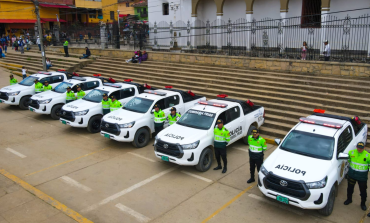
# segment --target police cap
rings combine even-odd
[[[258,129],[254,129],[253,128],[252,133],[259,133],[259,130]]]
[[[10,77],[13,77],[13,74],[10,74]]]
[[[48,81],[44,81],[44,85],[46,83],[48,83]]]
[[[222,119],[218,119],[217,122],[217,124],[223,124],[223,120]]]
[[[109,96],[105,93],[101,96],[105,97]]]
[[[113,94],[111,97],[112,99],[116,99],[116,98]]]
[[[35,79],[34,82],[39,82],[39,80],[37,79]]]
[[[78,85],[76,85],[76,88],[82,88]]]
[[[71,87],[69,86],[65,89],[71,89]]]
[[[364,149],[365,144],[362,142],[358,142],[357,144],[357,148]]]
[[[169,110],[172,111],[176,111],[176,109],[177,108],[173,107]]]
[[[160,108],[159,105],[156,104],[154,107],[155,108]]]

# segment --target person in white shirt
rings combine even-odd
[[[330,60],[330,56],[331,52],[330,46],[327,39],[326,41],[325,39],[324,44],[325,46],[323,54],[324,54],[324,59],[325,61],[329,61]]]
[[[47,71],[51,66],[52,68],[52,64],[49,58],[47,58],[46,63],[46,67]]]
[[[41,50],[40,39],[38,35],[37,37],[36,44],[38,45],[39,49],[40,52]]]
[[[27,76],[26,73],[27,75],[27,69],[25,69],[24,65],[22,68],[22,76],[24,80]]]

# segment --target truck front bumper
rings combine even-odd
[[[60,117],[60,122],[63,124],[73,126],[71,127],[86,128],[88,124],[87,122],[89,121],[86,119],[85,120],[83,116],[76,116],[74,120],[74,121],[69,120],[61,118]]]
[[[102,130],[100,134],[105,137],[111,139],[121,142],[131,142],[135,139],[134,138],[136,131],[132,130],[134,129],[123,128],[119,131],[118,135],[117,133],[113,133]]]

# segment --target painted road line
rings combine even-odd
[[[6,148],[6,150],[16,155],[21,158],[26,158],[26,156],[10,148]]]
[[[119,203],[115,205],[117,208],[124,212],[129,214],[134,217],[140,222],[145,223],[149,222],[151,219],[133,210],[128,207],[123,205],[120,203]]]
[[[234,202],[245,193],[251,189],[257,184],[255,183],[252,184],[252,185],[247,188],[243,191],[241,192],[225,204],[204,220],[203,219],[202,223],[208,222],[210,220],[224,209]]]
[[[370,207],[370,205],[367,210],[364,214],[359,222],[360,223],[364,223],[364,222],[367,217],[368,212],[369,214]]]
[[[86,157],[105,150],[109,148],[105,148],[101,150],[100,150],[87,154],[84,155],[67,161],[54,165],[38,171],[31,173],[25,175],[25,176],[29,176],[37,173],[45,171],[49,169],[63,165],[67,163],[72,162],[79,159]]]
[[[210,183],[214,182],[213,181],[209,179],[205,178],[195,174],[193,174],[189,172],[185,171],[180,171],[183,173],[196,178],[204,181]]]
[[[9,173],[3,169],[0,169],[0,173],[6,177],[13,181],[22,187],[26,190],[47,203],[51,205],[76,221],[80,223],[93,223],[93,222],[84,217],[75,211],[69,208],[63,204],[46,194],[17,177]]]
[[[136,189],[141,187],[158,178],[168,173],[173,171],[179,167],[174,167],[161,172],[136,184],[115,194],[114,194],[98,203],[81,210],[82,213],[85,213],[93,210],[97,208],[102,205],[106,204]]]
[[[87,192],[91,191],[92,189],[82,184],[67,176],[63,176],[59,178],[64,181],[66,183],[74,187],[75,187],[79,188]]]
[[[249,194],[248,196],[255,199],[269,204],[276,207],[283,209],[301,216],[305,214],[304,213],[300,211],[296,210],[293,209],[288,206],[274,202],[271,201],[265,198],[258,196],[254,194]]]
[[[249,152],[249,150],[247,149],[237,148],[233,148],[244,152]]]
[[[156,161],[151,159],[138,154],[130,152],[127,152],[130,154],[138,157],[149,161],[152,162],[156,162]]]

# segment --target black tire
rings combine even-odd
[[[134,141],[132,143],[136,148],[140,148],[144,147],[148,144],[150,136],[149,131],[145,128],[140,128],[135,134]]]
[[[60,112],[62,107],[64,106],[62,105],[58,104],[60,105],[55,105],[51,110],[51,118],[55,120],[59,120],[60,116]]]
[[[335,185],[333,185],[331,189],[327,203],[325,207],[317,211],[322,215],[327,216],[331,215],[332,211],[333,211],[335,199],[336,189]]]
[[[87,130],[91,133],[97,133],[101,131],[101,122],[102,116],[94,116],[91,118],[90,119],[88,123]]]
[[[258,129],[254,126],[252,125],[251,125],[248,131],[247,136],[243,137],[243,142],[247,145],[249,145],[248,141],[248,137],[252,134],[252,130]]]
[[[196,169],[201,172],[205,172],[205,171],[209,170],[212,165],[213,161],[213,153],[211,149],[209,148],[207,148],[202,151],[202,152],[199,159],[199,163],[196,165]]]
[[[19,103],[19,107],[23,110],[28,110],[29,108],[29,104],[30,96],[25,96],[23,97],[22,97]]]

